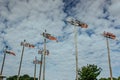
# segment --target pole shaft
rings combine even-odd
[[[41,76],[42,68],[42,63],[40,65],[40,67],[39,78],[39,80],[41,80]],[[41,63],[42,61],[43,63],[43,54],[41,54]]]
[[[24,52],[24,47],[26,46],[23,45],[21,57],[20,63],[19,67],[17,80],[19,80],[21,68],[23,56]],[[24,40],[24,42],[25,42],[25,41]]]
[[[76,64],[76,80],[78,80],[78,53],[77,40],[77,36],[76,25],[74,28],[74,32],[75,36],[74,34],[75,46],[75,52]]]
[[[44,59],[43,70],[43,80],[45,80],[45,64],[46,52],[46,38],[44,38],[44,57],[43,55]],[[46,33],[46,30],[45,31]]]
[[[36,64],[35,62],[34,73],[34,80],[36,80]]]
[[[108,61],[110,73],[110,76],[111,80],[113,80],[112,75],[112,69],[111,64],[110,53],[109,42],[107,37],[106,39],[107,46],[108,54]]]
[[[1,70],[1,74],[0,72],[1,76],[3,71],[5,61],[6,55],[5,51],[4,54],[4,56],[2,65]]]

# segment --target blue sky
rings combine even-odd
[[[37,56],[39,60],[40,56],[40,55],[37,54],[38,50],[43,48],[43,38],[40,34],[46,29],[48,33],[52,34],[52,35],[57,37],[59,42],[57,43],[54,41],[47,40],[47,48],[50,52],[50,56],[47,56],[46,69],[46,79],[53,80],[74,80],[75,78],[75,57],[74,40],[73,25],[68,24],[65,20],[72,17],[84,22],[88,24],[89,27],[86,29],[77,28],[78,32],[78,40],[79,64],[79,68],[88,64],[95,64],[102,68],[103,69],[99,77],[109,77],[109,71],[108,67],[106,43],[105,39],[101,34],[105,31],[111,32],[115,34],[116,35],[118,40],[109,40],[110,43],[112,67],[113,71],[113,76],[116,77],[120,76],[120,68],[119,70],[120,64],[119,65],[120,58],[119,60],[120,54],[119,56],[120,50],[120,21],[120,9],[119,11],[120,4],[119,0],[0,0],[0,46],[1,44],[0,51],[0,65],[1,65],[3,57],[3,53],[2,52],[5,46],[7,46],[16,53],[16,56],[7,55],[4,69],[3,74],[9,76],[16,75],[18,72],[18,68],[21,54],[22,46],[20,46],[20,42],[24,40],[24,39],[28,42],[36,45],[35,49],[33,49],[25,48],[24,57],[21,71],[21,75],[26,74],[33,76],[33,72],[34,66],[32,62],[35,56]],[[39,69],[39,65],[37,65],[37,74],[38,76]]]

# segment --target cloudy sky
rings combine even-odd
[[[26,74],[33,76],[34,69],[34,65],[32,63],[33,60],[36,55],[38,59],[40,59],[40,55],[38,55],[38,50],[43,48],[43,38],[40,34],[46,29],[48,33],[52,34],[52,35],[57,37],[59,42],[57,43],[54,41],[47,40],[47,48],[50,52],[50,55],[46,57],[46,80],[74,80],[75,78],[75,59],[74,38],[74,34],[73,32],[74,26],[66,22],[66,19],[70,17],[77,19],[86,23],[90,26],[86,29],[77,28],[78,34],[78,40],[79,64],[79,68],[88,64],[95,64],[102,68],[102,71],[99,77],[109,77],[109,73],[108,62],[106,44],[105,38],[100,35],[105,31],[114,33],[117,37],[118,40],[113,40],[109,39],[110,44],[111,60],[112,67],[113,71],[113,76],[116,77],[120,76],[120,63],[119,65],[120,59],[120,21],[120,11],[119,9],[120,5],[120,1],[118,0],[0,0],[0,55],[0,65],[2,65],[3,53],[5,46],[8,46],[10,50],[13,50],[16,54],[16,56],[8,55],[6,56],[6,60],[3,72],[3,75],[10,76],[12,76],[18,74],[18,68],[20,60],[22,47],[20,44],[24,39],[28,42],[33,44],[36,46],[34,49],[26,48],[25,47],[24,56],[21,72],[21,75]],[[38,75],[39,69],[39,65],[37,65],[37,77]]]

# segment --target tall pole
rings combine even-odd
[[[1,69],[1,73],[0,74],[2,75],[4,65],[6,56],[6,53],[4,51],[4,56],[2,65]]]
[[[6,56],[6,52],[5,52],[8,47],[7,45],[6,48],[4,51],[4,56],[2,65],[1,70],[0,76],[1,75],[2,75],[3,70],[5,61]]]
[[[36,62],[33,64],[35,64],[34,69],[34,80],[36,80],[36,65],[37,63]],[[35,61],[36,61],[37,60],[35,56]]]
[[[77,33],[76,26],[74,26],[74,32],[75,36],[74,34],[75,46],[75,52],[76,64],[76,80],[78,80],[78,53],[77,40]]]
[[[43,57],[44,61],[43,68],[43,80],[45,80],[45,60],[46,56],[45,58],[46,52],[46,38],[44,38],[44,52]],[[46,29],[45,32],[46,34]]]
[[[19,80],[21,68],[22,62],[24,51],[24,47],[25,47],[23,43],[23,45],[21,57],[19,68],[18,73],[17,80]],[[25,39],[24,42],[25,44]]]
[[[88,28],[88,25],[85,23],[81,23],[83,22],[76,20],[73,19],[66,21],[70,23],[73,25],[74,25],[74,32],[75,36],[74,34],[75,46],[75,53],[76,65],[76,80],[78,80],[78,53],[77,40],[77,33],[76,26],[83,28]]]
[[[42,68],[42,63],[40,65],[40,67],[39,78],[39,80],[41,80],[41,76]],[[43,54],[41,54],[41,63],[42,61],[43,63]]]
[[[2,75],[4,64],[6,56],[6,53],[4,51],[4,56],[2,65],[1,70],[0,76],[1,74],[2,77]],[[0,77],[0,80],[4,80],[2,79],[4,78]]]
[[[111,80],[113,80],[112,75],[112,69],[111,64],[110,53],[109,42],[107,36],[106,38],[107,47],[108,53],[108,61],[109,65],[110,75]]]

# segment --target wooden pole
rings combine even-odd
[[[77,34],[76,25],[74,28],[74,32],[75,36],[74,34],[75,46],[75,53],[76,65],[76,80],[78,80],[78,53],[77,40]]]
[[[41,80],[41,76],[42,68],[42,63],[40,65],[40,67],[39,78],[39,80]],[[41,55],[41,63],[42,61],[43,63],[43,52]]]
[[[2,65],[0,75],[0,77],[1,75],[0,80],[3,80],[4,76],[2,76],[4,65],[6,57],[6,51],[8,47],[7,45],[6,48],[4,51],[4,55]]]
[[[7,45],[6,48],[4,51],[4,55],[2,64],[0,76],[1,74],[2,76],[4,65],[6,57],[6,51],[8,47]]]
[[[43,68],[43,80],[45,80],[45,65],[46,53],[46,38],[44,38],[44,53],[43,57],[44,61]],[[46,29],[45,32],[46,34]]]
[[[1,70],[0,76],[1,74],[2,76],[4,66],[6,55],[5,51],[4,53],[4,56],[2,65]]]
[[[34,80],[36,80],[36,63],[37,65],[36,61],[34,64],[35,64],[34,69]],[[37,60],[36,56],[35,58],[35,61]]]
[[[112,69],[111,64],[110,53],[109,42],[107,36],[106,38],[107,47],[108,53],[108,61],[110,73],[110,76],[111,80],[113,80],[112,75]]]
[[[24,47],[25,47],[23,43],[23,45],[21,57],[19,68],[18,73],[17,80],[19,80],[21,68],[22,62],[24,51]],[[26,42],[24,39],[24,44]]]

